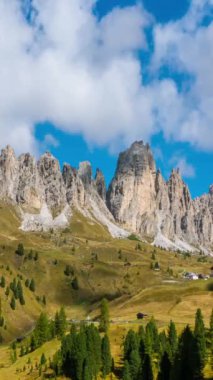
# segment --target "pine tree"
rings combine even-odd
[[[5,295],[8,296],[10,292],[10,288],[7,286],[5,291]]]
[[[91,367],[90,363],[89,358],[87,358],[84,360],[83,369],[83,375],[82,380],[92,380],[93,378]]]
[[[45,356],[44,353],[42,353],[40,361],[40,365],[43,366],[41,365],[45,365],[46,361],[47,361]]]
[[[39,252],[35,252],[34,261],[38,261],[39,258],[38,253]]]
[[[124,365],[123,371],[123,375],[122,379],[125,380],[132,380],[130,370],[129,364],[127,360],[125,360]]]
[[[157,380],[170,380],[171,362],[169,358],[169,356],[167,352],[164,352],[164,353],[161,359],[160,364],[160,370],[158,375]]]
[[[36,345],[36,346],[40,346],[44,343],[49,340],[50,336],[50,332],[48,319],[46,314],[45,313],[41,313],[36,325],[34,332],[34,337]]]
[[[151,355],[154,352],[158,353],[160,350],[160,343],[157,326],[155,321],[154,318],[150,318],[152,319],[147,323],[146,327],[145,340],[145,345],[146,353]]]
[[[61,339],[62,339],[66,331],[67,325],[67,321],[65,311],[63,307],[62,307],[59,312],[56,312],[55,317],[55,332],[56,336],[57,336]]]
[[[17,249],[16,250],[16,254],[20,256],[23,256],[24,254],[24,247],[22,243],[19,243]]]
[[[11,305],[12,310],[15,310],[16,306],[16,302],[14,297],[13,295],[10,303],[10,307]]]
[[[25,300],[22,292],[19,297],[20,304],[23,306],[24,304],[25,306]]]
[[[3,288],[5,288],[6,283],[5,279],[6,278],[2,275],[0,283],[0,286]]]
[[[184,379],[191,380],[203,380],[202,369],[202,362],[200,357],[199,348],[196,340],[189,326],[186,326],[181,335],[179,339],[178,346],[175,357],[171,372],[171,380],[180,380]]]
[[[75,276],[73,280],[72,279],[71,283],[73,290],[79,290],[79,287],[78,278]]]
[[[178,343],[178,339],[177,334],[176,327],[173,321],[170,321],[169,327],[168,330],[168,339],[170,346],[171,358],[173,361],[176,352]]]
[[[24,348],[25,347],[21,346],[20,351],[20,357],[24,356],[25,352]]]
[[[22,283],[21,285],[20,279],[17,284],[16,291],[16,293],[21,305],[25,305],[25,300],[23,294]]]
[[[138,337],[136,333],[132,330],[129,330],[126,336],[124,343],[124,360],[130,361],[130,356],[132,351],[137,351],[139,350],[139,346]]]
[[[3,327],[4,325],[4,318],[1,314],[0,316],[0,327]]]
[[[47,296],[43,295],[42,301],[44,305],[45,307],[46,305],[46,297]]]
[[[151,359],[149,354],[145,354],[145,355],[142,365],[142,379],[145,380],[152,380],[154,379],[152,367]]]
[[[195,325],[194,334],[195,338],[197,341],[199,353],[201,359],[202,365],[204,368],[206,356],[206,347],[205,328],[202,314],[201,309],[198,309],[196,313],[195,320]]]
[[[133,350],[130,355],[129,364],[130,369],[131,377],[132,380],[137,380],[138,378],[140,367],[141,361],[138,350]]]
[[[100,321],[99,328],[101,332],[103,332],[107,333],[109,326],[109,310],[108,301],[104,298],[101,303],[101,310]]]
[[[107,337],[106,333],[102,340],[101,350],[102,352],[102,371],[104,379],[111,371],[112,367],[112,360],[110,348],[110,344],[108,336]]]
[[[33,292],[35,292],[35,283],[34,279],[31,279],[29,286],[29,289]]]

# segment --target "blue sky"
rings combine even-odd
[[[1,147],[8,143],[14,146],[17,153],[28,150],[37,156],[48,149],[59,159],[62,166],[65,161],[76,167],[80,161],[89,160],[92,164],[94,172],[97,167],[101,168],[109,184],[115,170],[118,153],[129,146],[136,139],[150,142],[157,164],[167,180],[173,167],[179,167],[194,197],[208,191],[209,186],[213,181],[213,80],[211,74],[211,62],[213,58],[213,4],[212,0],[169,0],[146,0],[142,1],[122,0],[47,0],[43,2],[38,1],[36,10],[32,8],[31,0],[14,0],[14,4],[22,4],[26,19],[17,18],[17,8],[0,0],[0,11],[4,16],[0,32],[9,36],[7,46],[0,42],[0,67],[5,64],[6,70],[0,70],[0,80],[2,89],[0,93],[0,104],[4,105],[0,111],[0,133]]]

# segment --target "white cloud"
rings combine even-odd
[[[181,175],[186,178],[194,178],[196,174],[194,166],[192,164],[188,163],[186,158],[185,157],[181,157],[178,155],[176,156],[175,156],[170,160],[170,164],[171,164],[180,170]]]
[[[155,25],[154,34],[154,42],[155,50],[153,60],[154,75],[165,62],[177,71],[183,70],[194,76],[194,81],[187,90],[179,91],[173,79],[163,80],[155,79],[147,85],[143,85],[142,64],[137,54],[140,49],[148,49],[145,32],[147,26],[151,27],[153,22],[152,17],[139,5],[123,8],[116,8],[102,19],[98,20],[94,13],[95,0],[34,0],[33,5],[37,11],[32,24],[28,24],[20,9],[20,0],[0,0],[0,145],[11,143],[18,152],[26,150],[37,151],[38,145],[34,137],[34,124],[48,120],[58,128],[70,133],[75,132],[81,133],[90,144],[107,145],[112,149],[128,144],[135,139],[149,140],[154,133],[162,131],[167,139],[187,141],[204,149],[213,149],[213,107],[212,103],[213,93],[213,80],[210,76],[213,51],[213,28],[210,23],[207,27],[201,26],[201,15],[208,13],[213,1],[202,1],[195,0],[188,14],[180,21],[163,25]]]
[[[50,134],[46,134],[44,140],[44,146],[48,147],[49,146],[55,147],[55,148],[59,146],[59,142],[54,136]]]
[[[163,128],[165,135],[179,141],[186,141],[202,149],[213,150],[213,77],[211,76],[213,57],[213,24],[212,22],[204,26],[202,23],[204,16],[208,16],[213,15],[213,0],[193,0],[191,4],[190,10],[184,18],[175,22],[164,25],[156,25],[154,30],[155,50],[153,58],[153,69],[156,70],[166,64],[171,68],[180,74],[183,73],[188,75],[190,79],[186,88],[181,90],[174,89],[171,95],[170,104],[172,108],[168,107],[168,115],[165,115],[165,127]]]

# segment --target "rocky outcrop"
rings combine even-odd
[[[17,158],[12,148],[8,146],[2,150],[0,157],[0,199],[6,200],[20,206],[23,220],[22,226],[24,230],[35,230],[62,227],[68,223],[74,208],[78,210],[88,217],[106,225],[113,236],[126,236],[129,231],[153,238],[153,244],[159,245],[164,244],[173,248],[189,249],[189,244],[199,247],[210,247],[213,243],[213,185],[209,188],[209,193],[193,200],[187,186],[182,179],[178,170],[173,170],[168,181],[165,181],[160,171],[156,169],[155,162],[149,145],[140,141],[132,144],[130,148],[120,154],[115,174],[107,192],[104,176],[98,168],[93,180],[91,164],[87,161],[80,163],[78,170],[65,163],[61,171],[58,160],[48,152],[43,155],[38,162],[29,154],[23,154]]]
[[[173,170],[168,181],[164,180],[159,170],[156,171],[155,163],[149,146],[140,141],[135,143],[127,150],[120,154],[116,171],[107,193],[107,204],[116,221],[122,225],[142,235],[147,235],[151,237],[156,241],[162,240],[167,241],[169,239],[173,241],[186,242],[196,246],[210,246],[213,242],[213,186],[211,186],[208,194],[194,200],[192,200],[189,190],[187,186],[182,179],[179,170]]]
[[[145,145],[141,142],[135,142],[128,150],[120,154],[116,171],[115,176],[110,185],[107,195],[107,203],[108,207],[117,221],[128,228],[141,234],[154,235],[155,231],[154,221],[155,205],[155,183],[156,169],[154,160],[149,146]]]
[[[97,169],[96,172],[94,184],[96,188],[97,192],[101,198],[105,201],[106,201],[106,185],[104,176],[101,170]]]
[[[68,164],[64,164],[62,172],[58,160],[48,152],[41,156],[38,162],[29,154],[23,154],[17,158],[12,148],[8,146],[2,150],[0,157],[0,199],[6,200],[19,205],[22,218],[22,229],[26,231],[31,229],[36,231],[44,229],[63,227],[68,224],[74,208],[78,210],[88,217],[106,225],[113,236],[126,236],[127,232],[116,226],[114,218],[108,209],[105,202],[106,194],[105,180],[101,171],[97,170],[95,179],[92,178],[92,168],[89,162],[81,162],[78,170],[72,167]]]

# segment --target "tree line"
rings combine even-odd
[[[89,325],[82,324],[78,332],[75,324],[71,328],[70,333],[63,338],[60,351],[54,356],[51,366],[54,370],[56,375],[63,375],[74,380],[90,380],[97,379],[98,374],[101,373],[104,379],[108,374],[112,372],[113,366],[113,361],[110,348],[110,342],[107,334],[101,335],[97,327],[96,328],[93,324]]]
[[[170,321],[168,329],[160,332],[154,319],[152,318],[145,327],[141,325],[138,331],[129,330],[123,342],[123,366],[120,378],[124,380],[200,380],[204,379],[203,372],[205,366],[209,358],[213,370],[213,310],[210,319],[210,326],[205,328],[201,310],[198,309],[195,316],[195,326],[193,330],[188,324],[183,330],[179,336],[174,322]],[[76,326],[72,326],[69,334],[62,339],[61,350],[57,352],[51,365],[57,375],[64,375],[73,380],[91,380],[96,379],[99,373],[104,378],[114,370],[114,363],[111,353],[110,341],[107,334],[108,328],[108,311],[105,299],[101,305],[101,316],[99,330],[93,325],[81,325],[78,332]]]
[[[204,379],[203,375],[203,371],[209,357],[213,369],[213,311],[211,315],[209,329],[205,329],[202,313],[199,308],[196,313],[194,331],[188,324],[178,337],[175,323],[171,321],[167,331],[159,332],[155,321],[152,318],[145,327],[140,326],[138,333],[130,330],[127,335],[124,342],[124,356],[123,380],[153,380],[157,372],[157,380],[200,380]]]

